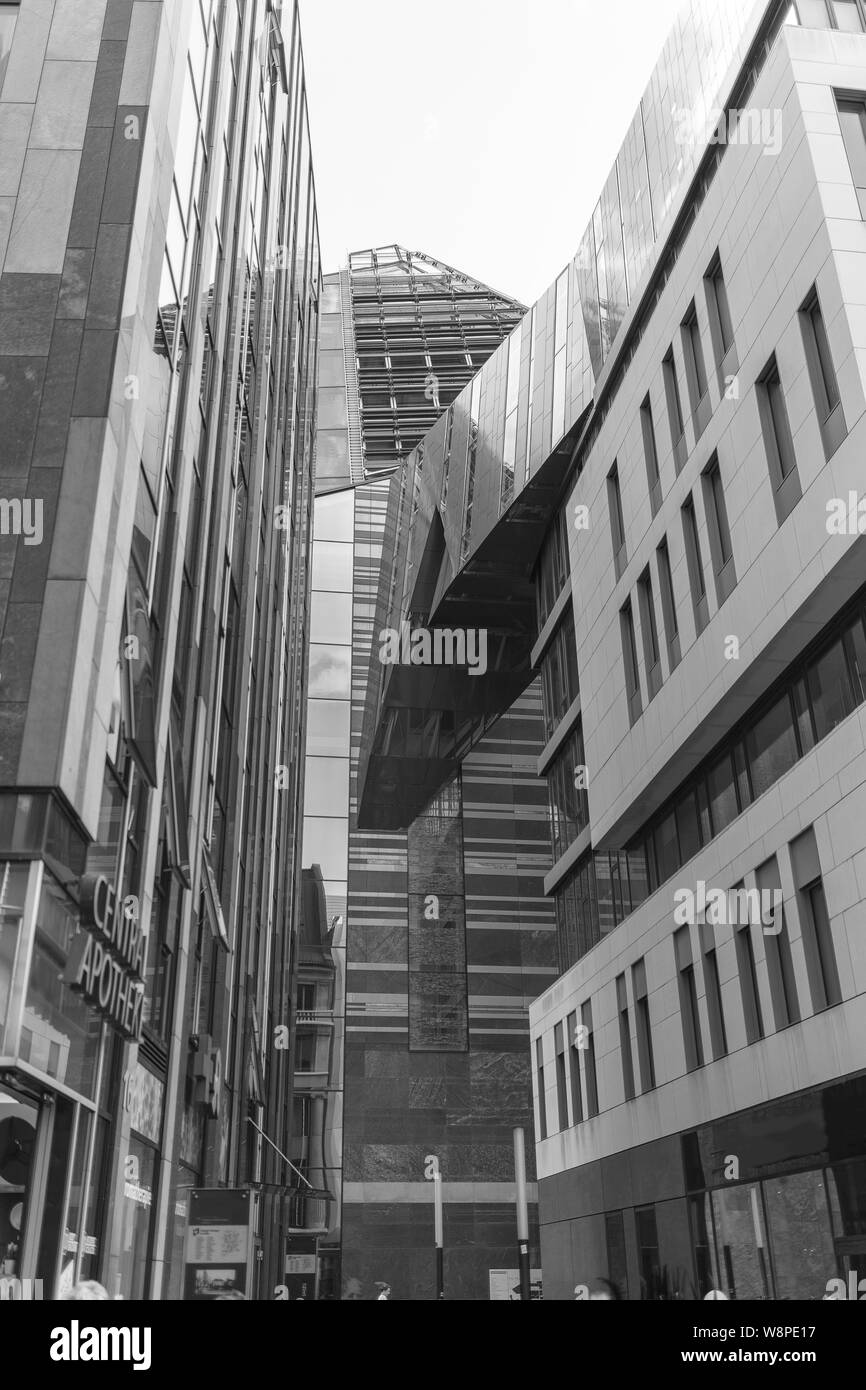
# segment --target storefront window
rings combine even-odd
[[[736,1300],[771,1298],[766,1232],[759,1187],[752,1184],[713,1191],[712,1197],[722,1282],[721,1288]]]
[[[68,1200],[60,1267],[59,1286],[61,1290],[71,1286],[75,1281],[75,1258],[78,1251],[84,1189],[84,1177],[88,1144],[93,1117],[90,1112],[80,1107],[74,1157]]]
[[[855,1161],[835,1166],[827,1172],[829,1194],[836,1234],[842,1238],[861,1237],[866,1239],[866,1160],[860,1159]]]
[[[145,1298],[154,1210],[156,1150],[137,1137],[131,1135],[124,1170],[123,1228],[119,1265],[120,1292],[125,1300],[141,1300]]]
[[[164,1292],[164,1297],[170,1301],[181,1301],[183,1297],[183,1285],[186,1238],[191,1191],[198,1185],[198,1175],[180,1162],[174,1170],[174,1177],[171,1196],[170,1219],[173,1223],[172,1232],[171,1260],[168,1275],[168,1285]]]
[[[4,1038],[11,1000],[12,980],[26,891],[29,865],[15,865],[6,863],[0,867],[0,1054],[6,1049]]]
[[[25,1232],[28,1199],[32,1181],[38,1117],[37,1106],[0,1087],[0,1277],[15,1277],[21,1274],[22,1243]]]
[[[73,940],[79,928],[68,899],[46,869],[44,875],[36,926],[28,990],[22,1022],[19,1050],[22,1060],[49,1076],[88,1097],[93,1097],[100,1032],[100,1018],[80,995],[72,991],[63,978]]]
[[[828,1280],[837,1274],[827,1198],[822,1172],[818,1170],[765,1181],[763,1187],[776,1281],[776,1299],[816,1300],[823,1297]]]
[[[42,1116],[50,1135],[47,1181],[41,1214],[40,1237],[36,1271],[36,1277],[43,1280],[46,1293],[53,1288],[58,1273],[67,1171],[70,1162],[75,1105],[63,1096],[56,1096],[51,1104],[52,1113]]]
[[[81,1245],[81,1251],[78,1278],[82,1280],[98,1278],[99,1247],[106,1211],[103,1199],[108,1178],[108,1145],[109,1119],[99,1116],[96,1121],[96,1131],[88,1198],[87,1213]]]

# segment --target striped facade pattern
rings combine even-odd
[[[432,1153],[439,1157],[445,1203],[445,1285],[448,1298],[487,1299],[490,1269],[516,1265],[512,1131],[517,1124],[527,1127],[527,1153],[532,1154],[531,1082],[528,1031],[528,1004],[556,978],[555,916],[542,888],[551,857],[546,792],[535,771],[543,742],[540,689],[534,685],[468,757],[461,771],[470,1048],[464,1052],[409,1051],[409,913],[407,833],[362,832],[354,827],[362,712],[374,635],[373,626],[387,504],[387,481],[356,489],[354,571],[352,752],[347,931],[347,968],[342,1237],[343,1298],[373,1297],[375,1280],[389,1279],[397,1298],[433,1298],[432,1188],[424,1182],[425,1159]]]

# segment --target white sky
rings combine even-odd
[[[300,0],[324,272],[342,267],[349,251],[397,242],[414,251],[425,251],[531,306],[573,256],[682,0],[425,0]]]

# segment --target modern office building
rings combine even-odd
[[[390,496],[402,489],[402,463],[432,421],[451,422],[448,407],[526,311],[472,279],[421,255],[393,247],[352,255],[345,271],[325,278],[322,312],[304,863],[322,865],[341,990],[333,1029],[345,1053],[344,1093],[334,1094],[325,1049],[319,1054],[319,1097],[326,1105],[325,1131],[342,1135],[339,1226],[320,1236],[320,1289],[335,1245],[342,1251],[342,1297],[374,1298],[376,1280],[388,1279],[397,1298],[434,1297],[435,1265],[429,1155],[438,1157],[445,1201],[445,1286],[449,1298],[489,1299],[492,1269],[509,1271],[499,1282],[515,1284],[516,1253],[512,1130],[532,1124],[527,1004],[555,974],[555,920],[542,888],[549,861],[544,787],[535,770],[543,739],[539,689],[523,691],[434,802],[393,827],[358,826],[356,782],[369,671],[377,666],[380,643],[374,621],[387,537]],[[432,858],[438,863],[440,923],[425,927],[417,873]]]
[[[0,393],[3,405],[0,621],[0,1274],[42,1279],[45,1298],[76,1278],[95,1277],[124,1299],[200,1296],[231,1283],[268,1299],[284,1277],[291,1206],[299,1183],[288,1164],[293,1073],[281,1033],[289,1024],[301,884],[300,846],[318,310],[321,280],[299,24],[296,6],[204,0],[24,0],[0,6]],[[230,1219],[237,1241],[187,1242],[187,1217],[226,1224],[233,1192],[242,1209]]]
[[[537,765],[549,780],[553,866],[544,884],[557,909],[560,975],[531,1007],[544,1297],[566,1298],[607,1276],[630,1298],[699,1297],[714,1287],[733,1298],[822,1298],[829,1280],[866,1274],[866,967],[861,926],[866,892],[866,507],[861,502],[866,396],[866,11],[858,3],[696,3],[673,30],[574,260],[409,459],[389,507],[376,628],[409,632],[408,652],[371,670],[358,780],[359,821],[386,830],[419,816],[496,714],[540,673],[549,738]],[[411,634],[464,629],[465,657],[445,673]],[[469,630],[488,629],[486,675],[471,669]],[[440,866],[421,862],[423,891],[435,892]]]
[[[512,300],[427,255],[395,245],[352,253],[346,268],[325,278],[329,315],[324,324],[320,368],[322,375],[321,417],[317,441],[317,495],[395,472],[526,312]]]

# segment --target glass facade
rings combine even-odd
[[[59,621],[47,568],[27,571],[29,642],[4,646],[4,688],[20,710],[0,797],[0,1052],[33,1109],[35,1184],[21,1183],[20,1239],[10,1236],[0,1199],[0,1256],[13,1244],[22,1276],[44,1278],[47,1297],[81,1277],[99,1278],[114,1297],[161,1298],[171,1251],[183,1250],[176,1172],[192,1183],[285,1185],[288,1170],[250,1143],[252,1113],[282,1153],[288,1144],[291,1079],[285,1057],[266,1045],[275,1025],[291,1015],[290,979],[300,871],[304,719],[320,265],[298,7],[195,1],[180,28],[162,5],[147,20],[109,6],[102,41],[89,19],[75,42],[93,47],[75,80],[91,84],[80,140],[62,144],[73,178],[66,215],[51,222],[54,296],[41,350],[32,357],[34,398],[10,402],[11,418],[33,423],[7,442],[16,476],[55,476],[50,525],[71,547],[63,578],[82,606]],[[42,49],[33,48],[33,30],[0,4],[0,82],[10,63],[47,73],[70,40],[68,6],[45,14]],[[256,1277],[265,1289],[285,1271],[285,1238],[277,1221],[261,1223]],[[0,631],[17,621],[10,593],[24,582],[21,550],[7,557],[8,590],[0,599]],[[136,72],[135,108],[117,106],[119,72]],[[321,586],[339,586],[339,556],[322,556]],[[26,179],[10,202],[13,224],[32,204]],[[60,366],[81,391],[57,397],[51,385]],[[15,283],[33,287],[35,265],[21,264]],[[85,321],[100,323],[100,347],[79,329]],[[126,937],[133,964],[121,971],[119,937]],[[102,140],[118,118],[127,139]]]

